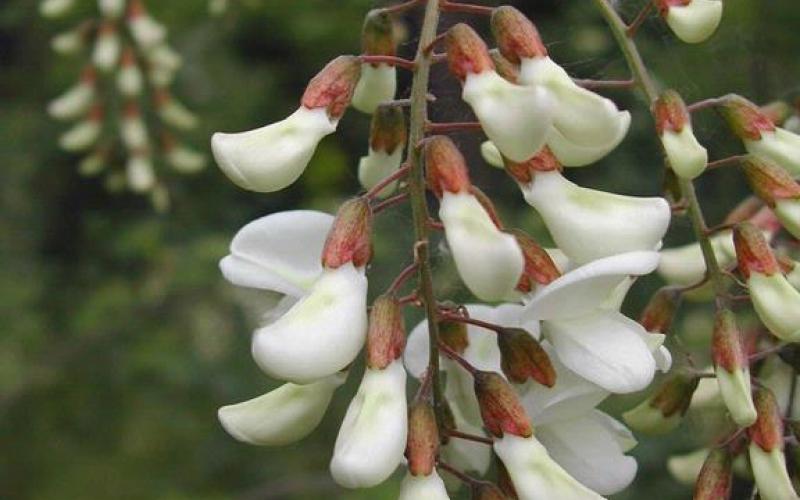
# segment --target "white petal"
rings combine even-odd
[[[126,3],[126,0],[98,0],[98,7],[103,16],[111,18],[117,18],[123,14]]]
[[[593,261],[569,272],[537,291],[525,306],[524,317],[545,320],[576,317],[581,316],[598,307],[607,301],[617,287],[629,276],[642,276],[654,271],[659,261],[659,253],[651,251],[638,251],[608,257]]]
[[[581,484],[572,477],[551,458],[544,446],[537,441],[535,437],[524,438],[507,433],[503,438],[495,441],[494,450],[503,462],[508,471],[520,500],[563,499],[577,500],[592,499],[598,499],[602,497]]]
[[[756,444],[751,442],[748,449],[751,466],[760,497],[764,500],[792,500],[798,498],[787,472],[785,456],[782,449],[778,447],[769,452],[764,451]]]
[[[753,305],[760,320],[765,324],[772,334],[783,340],[794,342],[800,340],[800,291],[791,286],[784,276],[779,273],[768,276],[754,271],[748,281],[748,285]]]
[[[397,500],[450,500],[444,484],[435,469],[429,476],[413,476],[409,471],[406,475],[401,484],[401,489]]]
[[[161,43],[166,37],[166,28],[148,15],[138,15],[129,19],[128,24],[132,35],[137,44],[145,50],[151,49]]]
[[[724,402],[733,420],[740,427],[748,427],[757,421],[757,413],[753,402],[751,393],[750,372],[748,368],[738,369],[731,373],[721,366],[717,366],[715,370],[721,394]]]
[[[586,417],[561,421],[538,427],[536,431],[538,439],[546,448],[551,457],[571,475],[587,487],[603,495],[610,495],[618,492],[627,487],[635,477],[637,469],[636,460],[625,455],[615,435],[609,432],[606,422],[590,412]]]
[[[486,141],[482,143],[480,148],[482,156],[485,162],[494,167],[502,169],[504,168],[504,161],[500,152],[494,144],[490,141]]]
[[[700,43],[709,38],[716,30],[721,20],[723,9],[723,2],[719,0],[693,0],[687,5],[670,5],[666,18],[667,23],[678,38],[687,43]]]
[[[772,391],[777,401],[781,414],[787,414],[790,400],[793,402],[791,411],[792,415],[796,415],[800,414],[800,384],[796,384],[793,396],[791,390],[792,380],[795,376],[791,367],[776,356],[770,356],[764,363],[758,374],[758,378],[759,382]]]
[[[675,455],[670,457],[667,462],[667,468],[673,477],[679,482],[687,486],[694,486],[704,463],[709,453],[709,449],[704,448],[682,455]]]
[[[82,82],[72,87],[59,97],[50,102],[48,106],[48,113],[54,118],[61,120],[71,120],[77,118],[87,112],[91,106],[95,96],[95,90],[93,85]]]
[[[519,282],[524,266],[524,258],[515,237],[499,230],[478,200],[469,193],[454,194],[446,191],[440,205],[439,215],[444,225],[446,238],[462,280],[474,295],[483,300],[490,301],[501,301],[511,294]]]
[[[66,14],[73,6],[75,2],[74,0],[42,0],[39,6],[39,11],[42,16],[48,18],[57,18]]]
[[[672,365],[672,356],[670,352],[663,344],[666,339],[664,334],[653,332],[648,332],[641,330],[640,334],[650,350],[655,360],[657,369],[663,373],[668,373]]]
[[[402,148],[398,148],[390,155],[383,151],[375,151],[370,148],[368,155],[360,159],[358,170],[358,175],[359,181],[364,188],[368,190],[375,186],[380,182],[398,170],[401,166],[403,153]],[[389,196],[396,190],[398,182],[396,181],[388,185],[378,193],[378,196],[384,198]]]
[[[254,358],[261,369],[272,377],[301,384],[336,373],[349,365],[363,346],[366,337],[367,321],[366,304],[367,282],[362,270],[358,270],[350,263],[333,270],[326,270],[313,286],[310,293],[296,304],[279,320],[256,331],[253,338],[252,349]]]
[[[126,164],[126,175],[128,186],[133,192],[142,193],[150,191],[155,185],[156,181],[155,174],[151,158],[145,155],[137,155],[129,158]]]
[[[560,359],[566,366],[579,375],[613,393],[626,393],[635,392],[645,388],[652,381],[656,367],[654,358],[640,334],[642,327],[637,323],[616,312],[596,312],[577,319],[545,321],[545,334],[556,350]]]
[[[534,156],[544,144],[551,124],[554,109],[553,100],[549,92],[540,86],[525,87],[513,84],[502,78],[495,71],[485,71],[479,74],[468,74],[465,82],[462,96],[465,101],[470,104],[488,137],[507,158],[517,162],[522,162]]]
[[[589,165],[601,159],[606,156],[619,145],[626,135],[630,125],[630,114],[627,112],[621,112],[616,125],[617,135],[614,140],[608,142],[600,146],[589,146],[568,140],[557,128],[552,128],[548,135],[547,144],[550,149],[562,165],[569,167],[579,167]]]
[[[704,278],[706,267],[701,248],[698,243],[691,243],[686,245],[662,250],[660,262],[658,268],[658,272],[668,283],[683,286],[694,285]],[[710,238],[715,255],[721,267],[726,267],[735,261],[735,251],[733,240],[732,231],[725,231],[715,235]]]
[[[194,128],[198,125],[199,121],[196,115],[174,98],[170,98],[167,102],[158,108],[159,115],[164,122],[178,129],[185,130],[189,130]]]
[[[84,120],[76,124],[62,135],[59,140],[59,144],[61,148],[67,151],[74,152],[83,151],[91,147],[96,142],[100,135],[101,131],[101,124],[96,120]]]
[[[119,36],[114,32],[101,32],[96,39],[92,55],[92,61],[95,67],[101,71],[107,72],[112,70],[116,66],[119,59],[121,48]]]
[[[77,30],[73,29],[56,35],[51,40],[50,46],[54,52],[63,55],[73,55],[79,52],[84,46],[84,40],[82,34]]]
[[[212,139],[212,149],[216,160],[220,167],[231,180],[242,188],[260,192],[273,192],[289,186],[302,174],[313,155],[319,141],[336,130],[336,124],[330,121],[324,108],[311,110],[301,106],[298,110],[285,120],[251,131],[234,134],[215,133]]]
[[[777,201],[774,211],[784,228],[796,238],[800,238],[800,199],[795,198],[793,199],[783,199]]]
[[[662,198],[647,198],[624,196],[580,187],[569,181],[558,172],[538,173],[533,182],[522,188],[526,201],[539,212],[558,246],[571,260],[582,263],[613,255],[639,250],[653,250],[659,245],[671,220],[671,211],[668,203]]]
[[[378,64],[376,67],[371,64],[362,64],[361,75],[353,94],[352,104],[355,109],[368,114],[372,114],[381,103],[393,100],[396,92],[397,81],[396,74],[396,67],[385,64]]]
[[[321,212],[306,210],[299,210],[275,213],[256,220],[243,227],[236,235],[231,243],[230,254],[220,262],[222,273],[231,283],[241,286],[275,291],[298,297],[303,296],[322,273],[321,256],[327,235],[333,223],[334,217]]]
[[[166,160],[176,171],[185,174],[195,173],[203,169],[207,163],[207,157],[203,154],[183,146],[174,146],[166,155]]]
[[[764,157],[773,161],[786,170],[796,178],[800,176],[800,135],[793,133],[781,128],[777,128],[772,132],[761,132],[761,140],[753,141],[744,140],[744,145],[748,152],[754,155]]]
[[[337,437],[333,456],[330,467],[333,478],[339,485],[349,488],[364,488],[374,486],[386,480],[394,471],[401,462],[406,445],[407,427],[406,386],[406,374],[401,362],[395,361],[383,370],[367,369],[357,393],[349,406]]]
[[[690,125],[686,123],[681,132],[677,133],[673,131],[666,130],[661,137],[662,142],[671,166],[673,170],[680,178],[693,179],[700,175],[706,168],[708,161],[708,154],[706,149],[697,140]]]
[[[123,66],[117,75],[117,87],[124,96],[129,97],[139,96],[141,94],[144,83],[142,74],[139,68],[135,64],[131,65]]]
[[[120,128],[120,134],[122,138],[122,142],[129,151],[145,150],[148,146],[149,140],[148,131],[144,122],[139,116],[134,117],[127,117],[123,119]]]
[[[331,400],[334,390],[346,380],[346,374],[337,374],[307,385],[297,385],[288,383],[264,395],[242,403],[221,407],[218,412],[219,419],[226,431],[240,441],[256,445],[277,446],[288,444],[302,439],[314,430],[322,419]]]

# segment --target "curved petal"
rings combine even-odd
[[[699,243],[692,243],[682,246],[660,250],[661,257],[658,268],[658,272],[667,283],[684,286],[694,285],[704,278],[706,270],[705,262]],[[726,267],[735,260],[735,252],[733,241],[732,231],[725,231],[710,237],[711,243],[720,266]]]
[[[315,211],[300,210],[275,213],[258,219],[244,226],[233,239],[230,248],[230,254],[221,260],[220,267],[225,278],[233,284],[245,287],[271,290],[297,297],[303,296],[322,273],[321,256],[324,244],[334,219],[331,215]]]
[[[337,483],[348,488],[364,488],[374,486],[386,480],[394,471],[401,462],[406,445],[407,428],[406,373],[400,361],[395,361],[383,370],[367,369],[357,392],[348,409],[337,437],[330,466],[331,474]]]
[[[666,17],[667,24],[680,39],[687,43],[700,43],[709,38],[716,30],[721,20],[723,9],[723,2],[719,0],[692,0],[686,5],[670,5]]]
[[[537,428],[537,437],[554,460],[576,479],[586,486],[602,495],[609,495],[619,492],[630,484],[636,475],[637,465],[635,458],[626,456],[615,435],[610,433],[606,422],[593,412],[584,417],[556,422]]]
[[[390,155],[383,151],[374,151],[371,147],[368,155],[361,158],[358,168],[358,176],[361,186],[368,190],[375,186],[380,182],[398,170],[401,165],[403,152],[402,148],[398,148]],[[379,197],[384,198],[390,195],[396,190],[398,182],[396,181],[387,186],[378,193]]]
[[[367,327],[367,309],[366,305],[367,281],[362,270],[358,270],[349,263],[335,270],[326,270],[312,288],[311,293],[295,304],[285,315],[275,322],[256,331],[253,338],[252,347],[253,356],[260,368],[272,377],[301,384],[333,374],[345,368],[353,361],[365,342]]]
[[[772,132],[765,131],[761,132],[761,139],[754,141],[744,141],[745,147],[749,153],[758,156],[764,157],[773,161],[786,170],[796,178],[800,176],[800,159],[798,153],[800,150],[800,135],[788,131],[782,128],[777,128]]]
[[[578,318],[545,322],[545,334],[553,345],[561,361],[570,369],[579,375],[613,393],[631,393],[645,388],[652,381],[656,367],[654,358],[640,334],[642,327],[637,323],[616,312],[600,311]]]
[[[288,383],[266,394],[242,403],[221,407],[218,412],[218,417],[225,430],[237,440],[256,445],[277,446],[288,444],[302,439],[314,430],[322,419],[331,400],[334,390],[346,380],[346,374],[339,373],[307,385],[297,385]]]
[[[667,461],[667,469],[678,482],[687,486],[694,486],[700,473],[702,467],[709,453],[709,448],[702,448],[685,454],[671,456]]]
[[[772,334],[783,340],[794,342],[800,340],[800,291],[794,288],[782,274],[778,273],[768,276],[761,273],[753,272],[747,282],[754,308],[759,318],[767,327]]]
[[[706,168],[708,161],[708,154],[706,148],[701,145],[694,134],[691,126],[687,123],[680,132],[676,132],[669,130],[665,130],[661,136],[661,140],[673,171],[681,178],[693,179],[699,176]]]
[[[578,317],[604,304],[616,289],[627,277],[645,275],[655,270],[659,261],[659,253],[651,251],[636,251],[604,258],[591,262],[569,272],[544,287],[541,287],[525,305],[523,317],[544,320]]]
[[[49,115],[54,118],[60,120],[70,120],[78,118],[89,110],[95,98],[95,90],[94,85],[86,82],[82,82],[70,88],[66,92],[49,103],[47,110]]]
[[[381,103],[393,100],[396,92],[397,81],[396,74],[396,67],[385,64],[372,65],[368,63],[362,64],[361,75],[353,94],[352,103],[354,108],[364,113],[372,114]]]
[[[410,473],[407,473],[401,484],[401,489],[397,500],[449,500],[445,485],[435,469],[427,476],[415,476]]]
[[[501,154],[499,150],[491,141],[486,141],[481,144],[480,150],[483,158],[486,163],[492,166],[500,169],[504,169],[504,162]]]
[[[589,146],[571,141],[556,128],[551,129],[548,135],[547,144],[550,149],[562,165],[569,167],[577,167],[586,166],[596,162],[606,156],[618,146],[625,137],[629,128],[631,118],[628,111],[621,113],[616,125],[617,135],[614,139],[600,146]]]
[[[785,199],[777,200],[774,211],[782,225],[786,230],[796,238],[800,238],[800,200],[794,198],[792,199]]]
[[[521,187],[526,201],[538,211],[558,246],[570,259],[580,263],[585,263],[608,256],[635,251],[651,251],[659,246],[671,220],[671,211],[668,203],[662,198],[653,197],[649,198],[624,196],[580,187],[564,178],[560,172],[537,173],[532,183]]]

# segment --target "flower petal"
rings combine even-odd
[[[396,72],[396,68],[387,64],[379,64],[375,66],[367,63],[368,64],[362,64],[361,75],[354,91],[353,97],[351,102],[354,108],[364,113],[372,114],[381,103],[394,99],[397,83]]]
[[[686,5],[670,5],[666,18],[667,23],[679,39],[687,43],[700,43],[709,38],[716,30],[721,20],[723,8],[723,2],[719,0],[692,0]]]
[[[411,472],[407,473],[401,484],[401,489],[397,500],[449,500],[445,485],[435,468],[430,475],[417,477],[412,475]]]
[[[361,158],[358,168],[358,176],[361,186],[368,190],[375,186],[380,182],[395,172],[400,168],[403,153],[402,148],[398,148],[390,155],[383,151],[375,151],[370,148],[368,155]],[[387,186],[378,193],[378,197],[385,198],[392,194],[396,189],[398,182],[396,181]]]

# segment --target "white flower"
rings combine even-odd
[[[145,149],[148,147],[149,141],[148,131],[144,122],[138,112],[132,112],[123,117],[120,127],[120,133],[123,143],[128,150],[133,151]]]
[[[92,56],[92,60],[95,67],[102,71],[107,72],[111,71],[117,64],[121,50],[121,45],[119,37],[113,25],[104,26],[100,30],[95,41]]]
[[[525,438],[510,434],[506,434],[503,438],[495,441],[494,450],[505,466],[508,471],[520,500],[557,499],[568,499],[575,500],[604,498],[582,485],[573,478],[551,458],[543,445],[533,436]]]
[[[334,269],[325,269],[320,277],[312,286],[309,294],[301,299],[278,320],[257,330],[254,335],[252,346],[253,355],[260,368],[272,377],[301,384],[330,375],[347,367],[353,360],[364,344],[367,328],[367,282],[363,268],[357,269],[351,262]]]
[[[488,137],[507,158],[517,162],[523,162],[534,156],[545,143],[552,122],[555,105],[551,94],[543,86],[522,86],[513,84],[502,78],[493,70],[487,70],[477,74],[473,73],[467,74],[464,83],[462,97],[473,109]]]
[[[796,238],[800,238],[800,198],[791,198],[787,199],[778,199],[775,203],[774,211],[783,227]]]
[[[396,92],[396,67],[383,63],[375,65],[368,63],[362,64],[361,75],[354,92],[352,100],[352,104],[355,109],[368,114],[372,114],[381,103],[393,100]]]
[[[669,5],[665,13],[666,22],[679,39],[687,43],[700,43],[709,38],[716,30],[721,20],[723,9],[723,2],[719,0],[691,0],[687,5]]]
[[[484,141],[481,145],[480,150],[483,158],[485,162],[494,167],[502,169],[504,168],[504,162],[502,156],[500,152],[494,144],[490,141]]]
[[[266,394],[238,404],[221,407],[218,412],[219,420],[227,432],[237,440],[255,445],[278,446],[295,442],[305,437],[317,427],[324,415],[335,391],[346,379],[345,373],[338,373],[306,385],[297,385],[288,383]]]
[[[166,37],[166,28],[146,13],[138,13],[129,17],[128,24],[132,35],[137,44],[146,51],[160,44]]]
[[[123,95],[130,97],[140,95],[142,91],[144,83],[142,74],[138,66],[134,62],[130,64],[123,64],[123,66],[117,74],[117,87]]]
[[[137,154],[130,157],[126,164],[126,171],[127,183],[131,190],[138,193],[150,191],[154,187],[156,180],[152,160],[148,154]]]
[[[147,60],[151,65],[167,71],[174,72],[180,68],[182,64],[182,57],[166,43],[162,43],[157,46],[146,53],[145,56]]]
[[[681,178],[693,179],[700,175],[706,168],[708,161],[708,154],[706,148],[699,143],[693,132],[692,126],[687,122],[679,133],[672,130],[665,130],[661,136],[661,140],[667,155],[672,170]]]
[[[198,123],[198,119],[195,114],[174,98],[170,96],[165,101],[160,103],[158,107],[158,114],[165,123],[181,130],[189,130],[195,128]]]
[[[619,145],[627,133],[630,123],[630,113],[619,110],[613,102],[575,84],[564,69],[547,56],[531,58],[521,58],[519,82],[524,85],[540,85],[549,90],[555,100],[555,111],[552,127],[547,138],[547,144],[561,163],[566,166],[583,166],[599,160]]]
[[[110,18],[117,18],[121,16],[124,11],[126,2],[125,0],[98,0],[98,7],[103,16]]]
[[[785,456],[781,448],[777,447],[768,452],[764,450],[755,442],[751,442],[748,448],[748,452],[751,466],[760,497],[765,500],[790,500],[799,498],[795,491],[787,472]]]
[[[709,449],[702,448],[682,455],[673,455],[667,461],[667,469],[676,480],[682,484],[689,486],[694,486],[704,463],[709,453]]]
[[[743,139],[744,145],[748,152],[753,155],[763,157],[773,161],[786,170],[795,178],[800,177],[800,135],[795,134],[782,128],[776,128],[772,131],[764,130],[759,130],[760,139],[754,140]]]
[[[401,166],[403,154],[402,148],[396,148],[392,155],[384,151],[376,151],[370,148],[368,155],[361,158],[358,167],[358,175],[359,181],[364,188],[368,190],[375,186],[381,181],[398,170]],[[398,181],[394,181],[379,192],[378,196],[384,198],[392,194],[396,189]]]
[[[671,220],[670,205],[662,198],[646,198],[625,196],[583,188],[569,181],[556,171],[537,172],[531,184],[521,186],[526,201],[539,212],[558,246],[570,259],[578,263],[585,263],[608,256],[640,250],[653,250],[659,246]]]
[[[86,157],[79,163],[79,173],[84,176],[90,177],[99,174],[106,166],[106,160],[105,155],[98,152],[94,152]]]
[[[770,356],[765,360],[763,365],[758,374],[758,379],[761,384],[771,390],[778,404],[781,414],[789,414],[796,415],[800,414],[800,384],[800,380],[794,381],[794,394],[792,390],[793,379],[797,378],[792,367],[787,364],[776,356]]]
[[[732,373],[727,371],[721,364],[715,368],[716,379],[718,383],[720,392],[726,407],[735,423],[741,427],[746,427],[753,424],[756,419],[756,411],[752,399],[751,393],[750,372],[748,367],[736,369]]]
[[[302,106],[285,120],[251,131],[234,134],[215,133],[212,139],[212,149],[216,160],[220,167],[233,182],[246,189],[261,192],[273,192],[289,186],[302,174],[311,158],[320,140],[336,130],[336,124],[329,119],[325,108],[309,109]]]
[[[166,161],[177,171],[183,173],[194,173],[200,171],[206,166],[207,160],[206,156],[185,146],[177,145],[168,150],[166,154]]]
[[[48,112],[53,118],[61,120],[70,120],[75,119],[86,113],[90,108],[96,95],[94,82],[87,79],[82,79],[79,83],[73,86],[60,96],[49,103],[48,108]]]
[[[524,265],[524,257],[515,237],[499,230],[485,209],[473,195],[467,192],[453,193],[445,191],[440,204],[439,216],[445,228],[445,235],[460,275],[466,285],[478,298],[488,301],[503,300],[512,294],[521,277]]]
[[[90,117],[76,124],[62,135],[59,140],[59,144],[64,150],[72,152],[83,151],[91,147],[96,142],[100,135],[102,126],[99,120]]]
[[[84,45],[84,38],[82,32],[76,28],[56,35],[51,40],[50,46],[54,52],[63,55],[73,55],[80,51]]]
[[[664,280],[671,284],[683,286],[694,285],[704,278],[706,271],[706,265],[699,243],[695,242],[679,247],[665,249],[660,252],[661,257],[658,268],[658,272]],[[711,245],[720,267],[726,268],[737,259],[731,230],[724,230],[710,237]]]
[[[782,339],[792,342],[800,340],[800,292],[791,285],[782,273],[776,272],[770,276],[757,272],[752,272],[747,282],[753,305],[759,318],[773,334]]]
[[[401,484],[401,489],[397,500],[449,500],[445,485],[435,469],[429,476],[413,476],[409,471],[406,475]]]
[[[66,14],[74,5],[75,1],[73,0],[42,0],[39,5],[39,11],[42,16],[48,18],[57,18]]]
[[[367,368],[357,393],[349,406],[337,437],[330,468],[334,481],[347,488],[365,488],[375,486],[388,478],[402,461],[406,445],[407,430],[406,373],[401,361],[396,360],[383,370],[379,370]]]

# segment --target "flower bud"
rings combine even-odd
[[[368,114],[373,114],[381,103],[392,100],[395,96],[397,83],[395,66],[383,63],[364,63],[361,68],[361,74],[354,92],[352,103],[354,108]],[[380,55],[393,56],[396,52],[396,41],[394,35],[394,27],[391,17],[384,10],[377,9],[372,11],[366,16],[362,33],[362,53],[369,55]]]
[[[730,498],[732,483],[732,469],[733,457],[726,447],[712,449],[708,454],[701,469],[695,485],[694,496],[694,500],[717,500]]]
[[[536,339],[524,329],[518,328],[506,328],[497,334],[498,345],[501,353],[501,365],[504,373],[510,381],[519,384],[523,384],[530,378],[547,387],[554,387],[556,380],[556,373],[547,353]]]
[[[72,152],[85,151],[95,144],[100,135],[102,128],[103,110],[101,106],[95,105],[90,111],[88,117],[76,124],[62,135],[59,140],[59,144],[62,149]]]
[[[391,16],[382,9],[376,9],[369,12],[365,19],[362,31],[362,52],[367,55],[383,55],[392,56],[396,54],[396,42],[394,36],[394,26]]]
[[[734,230],[734,241],[738,262],[739,270],[746,279],[750,279],[753,274],[762,274],[767,276],[771,276],[779,272],[778,264],[774,254],[762,232],[751,223],[745,222],[736,226]]]
[[[103,16],[107,18],[115,19],[120,17],[123,13],[125,8],[126,0],[98,0],[98,8]]]
[[[102,170],[106,168],[108,160],[108,148],[100,147],[84,158],[79,165],[79,173],[83,176],[90,177],[98,175]]]
[[[750,378],[749,363],[741,341],[741,337],[734,313],[727,309],[719,309],[717,313],[712,339],[712,355],[714,362],[716,375],[723,400],[733,419],[739,427],[746,427],[754,423],[756,419],[756,411],[752,400]]]
[[[627,424],[635,430],[652,435],[668,433],[679,425],[683,416],[688,408],[695,390],[698,386],[699,378],[687,371],[678,371],[663,382],[661,386],[657,388],[651,396],[636,407],[622,415]]]
[[[151,49],[158,45],[165,40],[167,32],[166,28],[152,18],[146,10],[141,0],[130,0],[128,5],[127,22],[133,38],[139,47],[146,51]]]
[[[723,5],[722,0],[657,0],[657,2],[661,15],[678,38],[687,43],[699,43],[705,41],[716,31],[722,17]]]
[[[402,162],[403,150],[407,140],[406,120],[402,108],[395,106],[379,106],[372,117],[369,154],[361,158],[359,165],[358,177],[361,184],[365,189],[370,189],[399,169]],[[392,194],[397,186],[397,180],[379,192],[377,196],[386,197]]]
[[[367,367],[375,369],[383,369],[402,355],[405,344],[405,329],[401,307],[397,299],[389,295],[383,295],[374,300],[370,313],[367,340]]]
[[[667,334],[670,330],[682,298],[682,293],[678,288],[672,287],[663,287],[656,292],[652,297],[642,313],[639,322],[646,331],[653,333],[660,333]]]
[[[142,74],[136,62],[135,55],[133,51],[130,47],[126,47],[122,54],[121,61],[121,67],[117,75],[117,86],[121,94],[127,97],[134,97],[141,94],[143,86],[143,79]]]
[[[61,17],[67,14],[71,10],[75,3],[75,0],[42,0],[39,5],[39,12],[43,17],[53,19]]]
[[[156,110],[160,118],[167,124],[177,129],[184,130],[190,130],[196,127],[198,123],[198,119],[195,115],[176,99],[165,89],[156,89],[153,98]]]
[[[484,425],[489,432],[496,437],[500,438],[507,434],[526,438],[534,435],[529,419],[514,390],[504,378],[495,372],[479,371],[474,376],[474,388]]]
[[[735,95],[729,95],[722,98],[719,108],[719,111],[726,120],[733,133],[742,140],[757,141],[762,139],[763,132],[773,132],[776,128],[769,116],[762,112],[759,107],[741,96]]]
[[[371,237],[372,223],[372,213],[368,201],[362,198],[355,198],[343,203],[340,207],[333,225],[326,241],[322,256],[323,266],[330,269],[335,269],[350,262],[356,267],[360,268],[366,266],[372,255]]]
[[[502,77],[511,83],[517,84],[519,80],[519,67],[504,57],[498,49],[492,49],[489,53],[495,67],[496,72]]]
[[[122,138],[122,142],[129,151],[138,151],[148,149],[149,140],[148,131],[138,106],[135,102],[128,102],[125,107],[124,113],[120,127],[120,133]]]
[[[339,56],[323,68],[308,84],[301,101],[303,106],[311,110],[319,108],[325,108],[331,120],[337,120],[341,118],[350,103],[361,74],[361,64],[356,56]]]
[[[53,51],[62,55],[73,55],[81,51],[85,45],[87,37],[87,31],[84,25],[82,25],[75,28],[55,35],[51,40],[50,45]]]
[[[519,64],[522,59],[530,59],[538,57],[546,57],[548,53],[534,24],[523,14],[513,6],[502,6],[494,9],[491,18],[491,27],[500,52],[509,61],[514,64]]]
[[[547,285],[561,276],[561,273],[548,252],[529,236],[523,232],[518,230],[513,230],[509,232],[514,235],[521,250],[525,261],[523,273],[517,286],[517,290],[526,293],[533,291],[538,285]]]
[[[467,165],[463,156],[455,144],[448,136],[434,136],[425,141],[425,148],[424,155],[428,187],[441,199],[444,192],[459,194],[458,193],[468,192],[471,186]]]
[[[770,160],[754,156],[750,156],[742,162],[742,166],[752,190],[763,201],[774,211],[782,225],[794,236],[800,238],[800,186],[789,173]]]
[[[416,476],[410,473],[406,475],[402,482],[398,500],[418,500],[422,499],[429,500],[449,500],[445,485],[437,472],[433,469],[432,473],[426,476]]]
[[[336,388],[346,381],[346,373],[338,373],[306,385],[297,385],[288,383],[266,394],[242,403],[221,407],[218,412],[218,418],[227,432],[238,440],[250,444],[266,446],[280,446],[298,441],[312,432],[318,425],[325,414]]]
[[[127,185],[133,192],[140,193],[144,193],[150,191],[156,184],[155,174],[151,156],[145,152],[135,152],[128,160],[126,164],[126,173]]]
[[[170,137],[163,140],[163,147],[166,162],[174,169],[178,172],[185,174],[192,174],[204,169],[207,163],[207,157],[203,154],[183,145],[175,144],[175,140]]]
[[[765,388],[760,388],[755,391],[754,400],[759,419],[747,430],[751,441],[748,448],[751,466],[759,492],[760,496],[766,500],[798,499],[798,498],[787,472],[785,457],[783,451],[783,423],[779,408],[774,396],[770,390]]]
[[[535,175],[542,172],[561,172],[563,169],[561,163],[552,152],[549,147],[544,146],[536,155],[524,162],[515,162],[511,160],[503,158],[498,154],[504,162],[505,169],[509,176],[510,176],[521,185],[529,184],[533,182]]]
[[[91,107],[96,95],[96,73],[93,67],[89,66],[83,70],[79,83],[68,90],[62,95],[50,102],[48,106],[48,113],[54,118],[60,120],[72,120],[77,118],[86,113]]]
[[[692,179],[700,175],[705,169],[708,162],[707,150],[698,142],[693,132],[689,113],[680,95],[672,89],[664,92],[654,104],[653,110],[656,117],[656,127],[668,158],[671,167],[680,178]]]
[[[460,23],[448,29],[445,40],[450,71],[463,82],[472,74],[478,74],[495,69],[486,44],[474,30],[468,24]]]
[[[107,21],[102,23],[99,27],[92,54],[92,62],[97,69],[103,72],[110,72],[117,64],[120,55],[121,47],[120,41],[115,24]]]
[[[409,410],[408,431],[408,438],[406,450],[406,455],[408,462],[409,473],[414,476],[429,476],[434,472],[439,448],[439,436],[435,413],[429,401],[422,400],[413,404]]]

